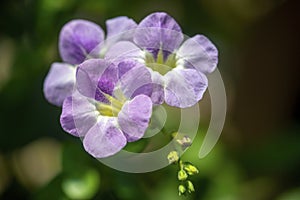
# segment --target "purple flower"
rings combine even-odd
[[[116,42],[122,40],[132,40],[132,34],[128,34],[128,30],[134,29],[137,25],[133,20],[126,17],[115,17],[117,18],[110,19],[106,21],[107,31],[107,36],[104,41],[104,32],[101,27],[94,23],[86,20],[73,20],[67,23],[61,30],[59,38],[59,52],[64,63],[53,63],[44,83],[44,95],[49,102],[57,106],[61,106],[65,98],[71,95],[73,89],[75,84],[75,78],[76,66],[85,60],[91,58],[98,58],[103,57],[108,49]],[[125,35],[121,33],[127,31]]]
[[[89,59],[78,66],[76,76],[76,89],[72,96],[67,97],[64,102],[60,121],[63,128],[66,132],[78,137],[83,137],[83,144],[86,151],[93,156],[97,158],[104,158],[115,154],[121,150],[128,142],[132,142],[142,138],[148,126],[152,112],[152,102],[149,96],[152,92],[151,81],[151,75],[147,69],[140,63],[129,61],[124,61],[117,66],[102,59]]]
[[[207,88],[208,82],[206,75],[214,71],[218,62],[218,52],[215,46],[203,35],[197,35],[184,41],[183,40],[184,37],[180,27],[174,19],[165,13],[152,13],[142,20],[135,31],[133,39],[135,44],[131,42],[125,41],[116,43],[105,56],[108,59],[122,60],[125,57],[134,59],[144,64],[151,73],[152,77],[152,82],[156,84],[153,93],[152,99],[156,99],[155,103],[161,103],[164,101],[169,105],[183,108],[192,106],[198,102],[202,97]]]

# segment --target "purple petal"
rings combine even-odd
[[[127,34],[129,33],[128,30],[131,30],[136,28],[137,26],[136,22],[133,20],[129,18],[124,16],[120,16],[120,17],[113,18],[106,21],[107,33],[107,38],[109,38],[113,36],[115,37],[114,40],[132,40],[132,34]]]
[[[89,56],[95,58],[99,58],[99,53],[100,51],[100,56],[101,58],[105,57],[106,54],[109,49],[115,44],[119,41],[132,41],[133,37],[134,31],[137,25],[133,20],[127,17],[121,16],[123,17],[117,17],[106,21],[107,31],[107,36],[105,40],[96,47],[94,49],[90,54]]]
[[[161,49],[168,52],[172,52],[178,48],[183,39],[183,35],[180,27],[174,19],[165,13],[158,12],[149,15],[140,22],[135,33],[134,37],[134,41],[141,47],[145,49],[149,49],[151,52],[156,50]]]
[[[206,74],[214,71],[217,65],[218,61],[218,52],[217,48],[213,45],[211,41],[204,36],[202,35],[197,35],[185,41],[179,49],[177,53],[178,56],[185,62],[184,64],[185,66],[190,68],[194,68],[201,72]]]
[[[79,65],[77,70],[76,77],[76,84],[78,91],[82,94],[87,97],[93,98],[97,100],[102,102],[106,102],[106,98],[104,97],[103,92],[111,95],[115,84],[117,80],[117,71],[116,67],[112,64],[107,63],[104,59],[91,59],[86,61]]]
[[[108,51],[105,56],[105,59],[108,60],[113,63],[117,63],[117,64],[124,59],[142,59],[143,54],[142,50],[133,43],[132,42],[124,41],[120,41],[122,42],[118,42],[111,47]]]
[[[164,101],[164,81],[163,76],[159,73],[151,70],[152,83],[152,91],[151,98],[153,103],[156,104],[162,104]]]
[[[147,68],[142,64],[132,60],[122,61],[118,66],[119,70],[119,83],[121,87],[121,89],[124,95],[129,99],[141,94],[144,94],[148,96],[151,96],[152,92],[152,84],[151,75]]]
[[[165,101],[168,105],[177,107],[184,108],[192,106],[198,102],[202,97],[207,87],[208,83],[206,76],[202,73],[194,69],[176,69],[176,68],[164,75],[165,81]]]
[[[75,67],[72,66],[64,63],[53,63],[48,74],[45,79],[43,90],[46,98],[49,102],[57,106],[62,106],[64,99],[68,96],[70,96],[73,90],[75,83]]]
[[[83,141],[83,144],[86,151],[94,157],[97,158],[102,158],[114,155],[118,152],[125,146],[127,142],[125,137],[119,128],[117,128],[117,119],[115,118],[106,117],[101,117],[103,118],[89,130]]]
[[[138,140],[143,137],[144,134],[149,124],[150,119],[152,112],[152,102],[150,98],[144,95],[139,95],[130,101],[126,102],[123,106],[122,110],[119,112],[118,117],[119,126],[120,126],[127,139],[128,142],[132,142]]]
[[[118,77],[120,78],[126,73],[132,69],[137,66],[137,62],[131,59],[127,59],[122,61],[118,64]]]
[[[88,54],[98,45],[103,41],[104,37],[104,33],[102,29],[96,24],[92,22],[85,20],[72,20],[65,25],[62,29],[60,33],[59,42],[59,48],[60,54],[63,60],[68,63],[73,64],[79,64],[83,62]]]
[[[113,92],[113,91],[118,80],[118,71],[117,67],[113,64],[110,64],[101,75],[99,78],[97,87],[98,87],[96,95],[96,99],[100,101],[102,101],[102,99],[103,93],[107,94],[111,96],[112,96]]]
[[[61,125],[64,130],[72,135],[79,137],[80,137],[84,136],[91,127],[96,123],[98,114],[97,114],[95,105],[92,103],[85,97],[81,95],[77,92],[74,92],[73,95],[66,98],[63,104],[62,113],[60,117],[60,121]]]
[[[164,100],[164,90],[163,86],[164,84],[162,75],[145,67],[144,65],[137,62],[131,59],[127,59],[119,63],[118,67],[119,73],[119,77],[125,86],[132,86],[127,88],[133,95],[130,95],[130,93],[126,92],[128,98],[131,98],[140,94],[144,94],[150,97],[151,97],[153,103],[156,104],[162,104]],[[136,71],[129,71],[134,69],[134,67],[138,67],[137,68],[141,67],[143,69],[135,69]],[[123,77],[125,73],[129,73],[127,75]],[[139,77],[136,79],[137,78],[132,79],[132,77]],[[138,85],[143,85],[142,87],[138,87]],[[149,74],[150,72],[151,77],[150,79]],[[135,92],[132,93],[133,90],[135,90]],[[132,83],[127,83],[129,82],[134,82]],[[134,86],[134,88],[131,87]]]
[[[68,132],[69,133],[74,136],[79,137],[73,116],[72,107],[72,96],[69,96],[64,100],[61,117],[60,118],[61,125],[64,131]]]

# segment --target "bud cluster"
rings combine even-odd
[[[180,183],[178,187],[178,191],[180,196],[182,195],[186,195],[187,193],[191,193],[195,191],[194,185],[193,184],[191,180],[189,180],[189,177],[199,173],[199,171],[196,166],[189,162],[183,162],[180,158],[179,152],[177,151],[172,151],[168,154],[167,158],[170,164],[177,164],[179,169],[177,173],[177,178]],[[188,136],[184,136],[183,138],[175,140],[180,147],[179,151],[183,151],[191,145],[191,140]],[[177,133],[176,132],[173,137],[177,137]]]
[[[188,192],[189,193],[191,193],[195,191],[193,183],[188,179],[190,175],[191,176],[199,173],[198,169],[193,165],[192,164],[187,162],[182,162],[180,159],[179,164],[179,168],[180,168],[178,172],[178,179],[181,183],[178,188],[179,194],[180,195],[184,195]]]

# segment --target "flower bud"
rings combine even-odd
[[[193,175],[199,173],[198,169],[193,165],[188,163],[189,164],[184,164],[184,169],[189,175]]]
[[[184,185],[179,185],[178,189],[179,193],[179,196],[183,195],[186,191],[186,189]]]
[[[177,152],[178,151],[171,151],[168,155],[167,157],[169,162],[169,164],[177,162],[179,160],[179,156]]]
[[[191,146],[192,142],[190,138],[191,137],[185,136],[183,138],[179,139],[176,140],[179,145],[181,146],[182,150],[184,150],[190,146]]]
[[[174,138],[176,138],[178,134],[178,132],[174,132],[170,135]]]
[[[187,184],[188,192],[191,193],[195,191],[193,183],[191,181],[187,181]]]
[[[187,179],[188,175],[185,171],[181,169],[178,173],[178,180],[183,181]]]

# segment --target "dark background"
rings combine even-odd
[[[247,199],[266,200],[270,199],[283,200],[300,200],[300,81],[299,77],[300,69],[300,0],[156,0],[146,1],[130,0],[126,1],[118,0],[64,0],[58,1],[46,0],[8,1],[0,1],[0,183],[0,199],[67,199],[74,198],[65,190],[70,191],[66,180],[74,180],[83,185],[77,190],[83,193],[82,198],[101,199],[141,199],[176,199],[231,200]],[[83,152],[79,141],[63,132],[59,123],[60,108],[53,107],[44,99],[42,91],[43,81],[52,62],[61,62],[58,52],[58,37],[61,27],[70,20],[76,18],[88,19],[97,23],[105,29],[105,20],[116,16],[125,15],[139,21],[149,14],[158,11],[165,11],[175,18],[181,26],[185,34],[192,36],[198,33],[204,34],[216,44],[220,53],[220,61],[218,67],[222,74],[225,83],[228,99],[228,111],[225,127],[217,146],[206,158],[199,160],[197,156],[199,145],[190,148],[183,158],[196,164],[200,171],[193,179],[196,189],[195,193],[186,197],[177,197],[176,167],[170,166],[160,171],[143,174],[128,174],[109,169]],[[199,133],[204,132],[209,116],[204,116]],[[207,93],[200,106],[206,107],[208,97]]]

